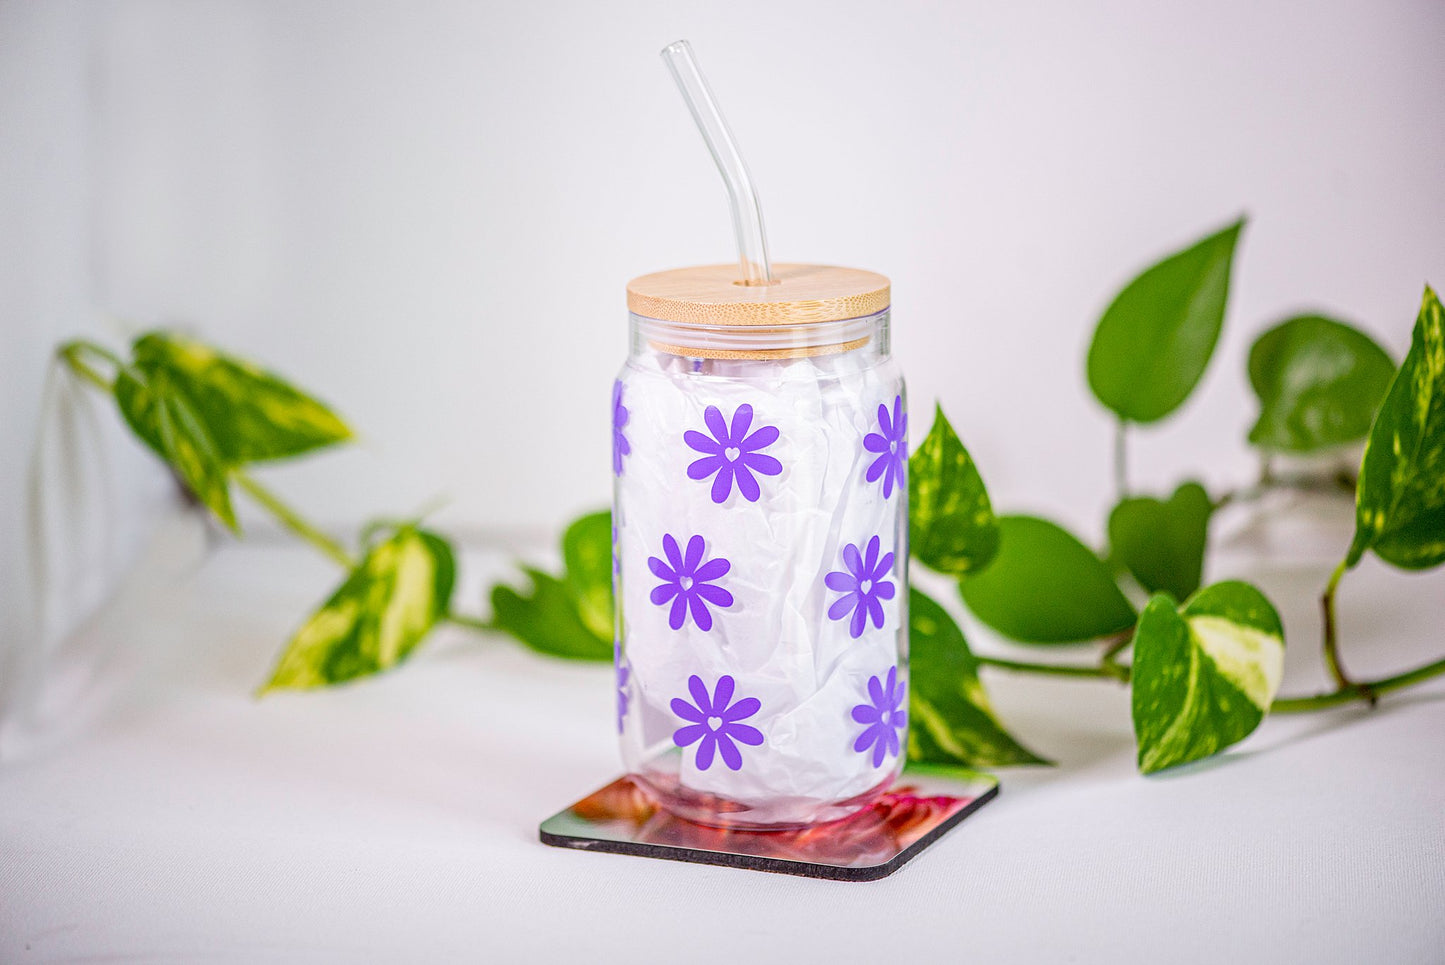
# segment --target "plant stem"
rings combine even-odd
[[[114,384],[81,359],[80,355],[82,351],[90,351],[114,361],[119,368],[123,364],[110,353],[102,348],[85,342],[76,341],[67,343],[60,348],[57,354],[75,374],[99,389],[109,394],[114,393]]]
[[[1213,500],[1213,508],[1217,511],[1236,502],[1241,503],[1257,500],[1270,492],[1284,490],[1305,493],[1354,493],[1354,478],[1347,472],[1337,471],[1326,474],[1312,473],[1278,476],[1263,471],[1258,481],[1251,485],[1226,491]]]
[[[1373,704],[1380,694],[1399,689],[1445,673],[1445,657],[1434,662],[1409,671],[1376,681],[1347,685],[1336,691],[1307,697],[1277,698],[1270,707],[1271,713],[1291,713],[1317,710],[1366,699]]]
[[[1075,666],[1026,662],[976,655],[976,659],[979,664],[1014,671],[1047,675],[1114,679],[1118,676],[1101,666]],[[1119,667],[1127,672],[1127,668]]]
[[[1116,635],[1103,652],[1100,659],[1100,667],[1121,682],[1128,683],[1131,676],[1131,667],[1117,663],[1115,657],[1133,642],[1133,632],[1130,630]]]
[[[236,470],[231,474],[234,481],[258,503],[278,519],[285,527],[337,563],[348,570],[354,567],[356,562],[349,552],[337,542],[312,525],[261,484],[243,471]]]
[[[1279,697],[1271,704],[1270,713],[1299,713],[1326,709],[1359,701],[1367,701],[1373,706],[1381,694],[1401,689],[1434,677],[1445,675],[1445,657],[1417,668],[1375,681],[1357,683],[1348,681],[1334,691],[1305,697]],[[1128,684],[1132,668],[1112,662],[1112,656],[1122,648],[1117,643],[1104,653],[1100,666],[1073,666],[1016,661],[984,656],[975,656],[979,664],[1017,672],[1054,676],[1065,676],[1098,679],[1113,679]]]
[[[495,629],[491,624],[479,617],[451,612],[443,618],[447,622],[473,630],[484,631],[490,631]]]
[[[1340,689],[1356,691],[1356,696],[1367,698],[1373,703],[1375,698],[1369,687],[1355,684],[1344,670],[1339,653],[1336,615],[1335,610],[1335,597],[1340,582],[1348,567],[1347,560],[1341,560],[1333,572],[1321,599],[1323,615],[1323,652],[1326,665],[1331,675]]]
[[[1128,496],[1127,447],[1127,422],[1121,418],[1117,421],[1114,439],[1113,460],[1114,481],[1116,492],[1116,502]]]

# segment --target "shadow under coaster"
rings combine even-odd
[[[868,881],[887,877],[999,793],[998,780],[991,775],[961,771],[911,767],[872,806],[841,820],[798,830],[782,831],[729,830],[700,825],[671,815],[629,777],[620,778],[541,823],[540,841],[552,846],[708,864],[845,881]]]

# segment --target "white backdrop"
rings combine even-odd
[[[176,323],[270,363],[337,404],[365,437],[357,448],[273,472],[274,485],[333,527],[451,497],[438,522],[464,533],[543,528],[608,497],[607,389],[625,350],[624,282],[640,272],[734,257],[722,185],[656,52],[677,37],[692,39],[761,185],[775,258],[869,267],[894,279],[896,349],[910,378],[916,442],[939,398],[977,457],[1000,507],[1051,512],[1094,534],[1108,502],[1110,420],[1086,396],[1082,361],[1091,325],[1122,281],[1149,260],[1248,211],[1225,338],[1200,391],[1177,421],[1139,437],[1135,478],[1159,486],[1189,471],[1235,480],[1252,471],[1241,438],[1253,414],[1243,375],[1244,350],[1262,326],[1297,308],[1325,309],[1368,327],[1399,357],[1425,280],[1445,285],[1445,5],[1338,0],[1318,4],[982,3],[254,3],[218,1],[0,4],[0,161],[3,167],[3,531],[6,614],[18,598],[24,474],[48,347],[69,331],[112,339],[157,323]],[[110,481],[118,514],[161,487],[158,469],[128,457]]]

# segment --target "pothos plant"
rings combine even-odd
[[[1421,570],[1445,562],[1445,316],[1436,293],[1426,287],[1409,349],[1400,367],[1366,333],[1319,314],[1285,318],[1258,337],[1250,350],[1247,371],[1261,411],[1246,440],[1261,453],[1261,478],[1245,490],[1215,494],[1188,480],[1166,495],[1132,493],[1127,485],[1127,443],[1134,426],[1164,421],[1190,397],[1213,356],[1224,319],[1240,221],[1149,267],[1120,290],[1097,324],[1087,358],[1088,384],[1097,400],[1117,416],[1114,464],[1118,499],[1107,517],[1108,548],[1099,553],[1055,521],[1028,515],[999,515],[968,451],[939,408],[929,433],[909,460],[910,544],[915,562],[956,582],[961,601],[980,622],[1013,641],[1041,649],[1092,641],[1098,652],[1090,665],[976,655],[949,610],[916,588],[910,592],[911,693],[908,757],[913,762],[971,767],[1049,763],[1010,735],[998,718],[980,681],[979,668],[1095,678],[1129,685],[1139,768],[1145,774],[1212,755],[1248,736],[1269,713],[1312,711],[1380,696],[1445,672],[1445,658],[1380,680],[1355,680],[1341,662],[1334,601],[1341,579],[1369,552],[1400,569]],[[489,618],[454,609],[456,554],[452,541],[415,520],[374,523],[346,546],[316,528],[252,475],[251,467],[344,443],[353,433],[331,408],[276,375],[180,334],[158,331],[139,336],[125,357],[86,339],[63,344],[58,356],[75,374],[112,397],[125,422],[222,526],[239,533],[231,498],[237,489],[346,571],[338,587],[296,630],[260,692],[331,685],[380,672],[400,663],[442,622],[510,635],[538,652],[583,660],[613,659],[612,532],[607,512],[585,515],[565,528],[560,574],[524,566],[527,587],[492,586]],[[1200,586],[1212,517],[1225,505],[1273,488],[1352,488],[1356,507],[1355,535],[1322,592],[1324,661],[1336,686],[1315,696],[1279,697],[1285,630],[1274,607],[1258,587],[1235,580]],[[1323,452],[1366,440],[1358,475],[1276,475],[1272,456]]]

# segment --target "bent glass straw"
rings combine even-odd
[[[743,276],[741,282],[747,285],[768,285],[772,280],[761,207],[744,159],[708,85],[697,64],[688,40],[680,40],[664,47],[660,54],[673,76],[724,180],[730,199]]]

